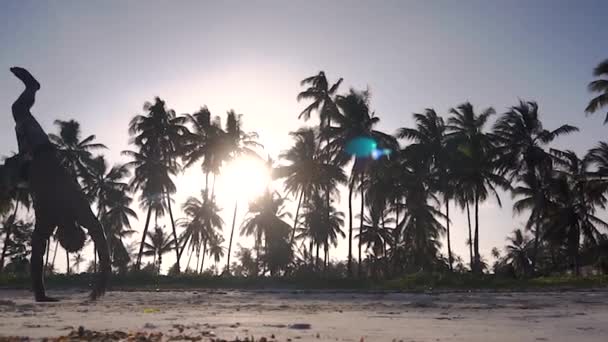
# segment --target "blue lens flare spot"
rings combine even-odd
[[[377,148],[377,144],[375,140],[371,138],[367,137],[356,137],[347,143],[346,150],[347,153],[354,156],[358,158],[365,158],[372,157],[374,152]]]

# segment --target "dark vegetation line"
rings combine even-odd
[[[143,277],[160,273],[164,255],[174,252],[177,259],[168,274],[184,276],[156,278],[169,282],[178,278],[187,286],[215,274],[245,275],[259,280],[258,276],[286,277],[306,284],[305,277],[322,273],[328,279],[359,277],[355,285],[407,288],[421,283],[472,286],[488,271],[513,278],[608,271],[608,224],[598,216],[606,209],[608,186],[608,143],[602,142],[581,157],[572,151],[552,149],[552,143],[561,136],[579,131],[571,125],[544,128],[537,102],[521,101],[504,113],[496,114],[493,108],[477,108],[466,102],[441,115],[431,108],[413,115],[415,125],[384,133],[376,129],[380,119],[371,108],[369,91],[340,91],[342,79],[332,84],[322,72],[301,81],[303,89],[296,98],[306,106],[298,117],[305,121],[316,115],[321,125],[290,132],[295,144],[279,155],[280,161],[265,161],[273,177],[283,181],[283,191],[268,189],[249,204],[245,222],[223,222],[215,196],[215,181],[226,163],[244,156],[262,159],[256,133],[244,131],[242,115],[230,110],[223,121],[204,107],[192,114],[178,115],[159,98],[143,106],[144,113],[135,116],[129,124],[130,150],[121,152],[130,160],[124,165],[110,166],[100,152],[107,148],[92,135],[83,138],[78,121],[55,121],[59,132],[51,137],[65,166],[78,178],[107,233],[116,282],[128,283],[137,274]],[[0,204],[1,224],[0,286],[27,276],[32,224],[24,213],[32,206],[27,185],[16,181],[19,170],[11,169],[9,161],[20,156],[9,157],[0,169]],[[492,250],[493,266],[480,253],[480,235],[490,227],[479,219],[480,204],[494,197],[500,205],[499,189],[515,197],[514,212],[527,218],[525,225],[512,231],[503,250]],[[173,198],[177,190],[174,180],[182,170],[193,167],[200,168],[206,184],[199,197],[190,197],[181,206],[182,217],[176,219]],[[588,89],[596,95],[585,110],[590,114],[608,108],[608,59],[597,66]],[[469,229],[469,254],[464,258],[452,253],[451,229]],[[85,268],[82,252],[70,256],[66,251],[67,273],[93,272],[97,266],[94,257]],[[341,237],[348,237],[348,260],[331,262],[331,253]],[[455,227],[451,220],[450,203],[468,214],[469,227]],[[348,188],[348,218],[335,207],[341,184]],[[58,246],[53,237],[46,258],[46,272],[53,275]],[[253,236],[255,243],[253,249],[241,248],[232,253],[239,235]],[[132,208],[136,195],[146,216],[137,228],[131,223],[138,218]],[[283,207],[288,198],[298,204],[293,215]],[[136,245],[128,245],[126,240],[136,232],[141,233]],[[447,255],[440,253],[443,241],[447,242]],[[158,222],[168,216],[168,229]],[[402,284],[382,279],[405,279]],[[226,236],[222,233],[226,224],[231,224]],[[528,285],[543,280],[526,280]],[[50,280],[61,283],[62,276]],[[430,276],[407,276],[426,273]],[[227,265],[219,264],[226,257]]]

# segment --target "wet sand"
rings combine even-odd
[[[95,331],[143,332],[161,340],[244,340],[252,337],[257,341],[466,341],[606,341],[608,337],[608,291],[499,293],[493,292],[426,294],[386,293],[373,293],[273,291],[204,291],[138,292],[110,292],[98,302],[88,302],[87,293],[80,291],[51,292],[64,300],[58,303],[34,303],[28,291],[0,290],[0,336],[19,336],[37,339],[75,334],[80,326]],[[114,337],[126,336],[116,333]]]

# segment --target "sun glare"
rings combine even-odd
[[[233,199],[248,201],[252,200],[263,193],[271,179],[268,169],[263,161],[252,157],[241,157],[232,161],[225,166],[221,172],[225,188]]]

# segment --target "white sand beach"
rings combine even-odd
[[[84,291],[52,292],[64,299],[58,303],[34,303],[28,291],[0,290],[0,336],[17,336],[38,339],[67,335],[81,326],[94,331],[109,331],[158,333],[162,340],[244,340],[252,337],[257,341],[458,341],[604,341],[608,335],[608,291],[520,293],[481,292],[432,294],[320,292],[276,291],[206,291],[134,292],[110,292],[98,302],[89,302]]]

